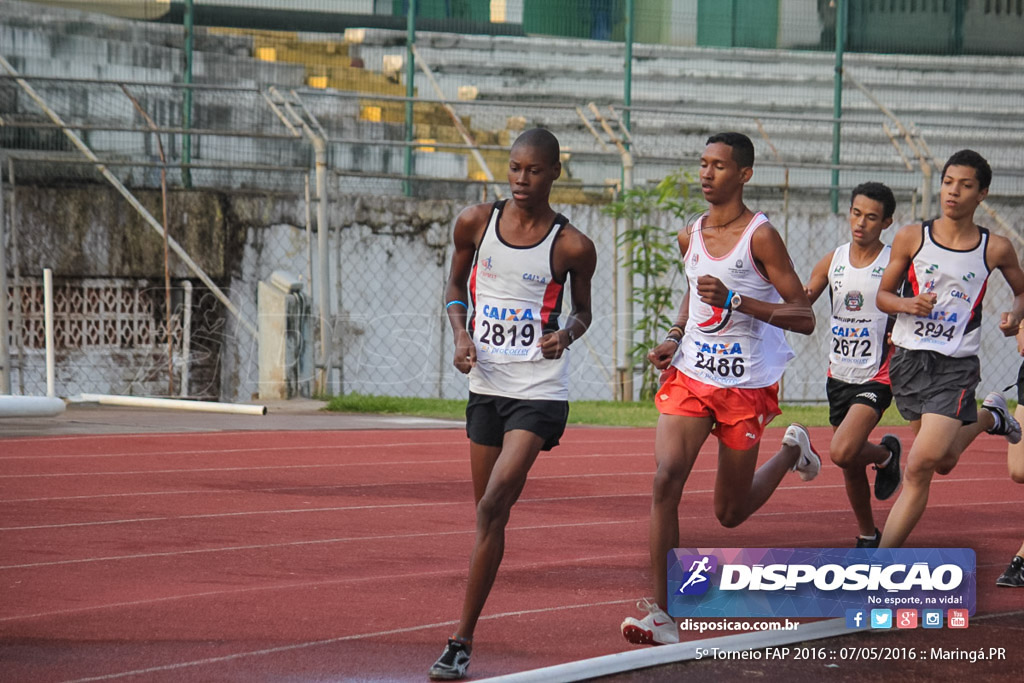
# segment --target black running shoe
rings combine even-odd
[[[458,680],[464,678],[470,662],[471,645],[454,639],[449,638],[446,647],[442,654],[430,669],[428,675],[431,680]]]
[[[856,542],[856,548],[878,548],[881,540],[881,531],[876,527],[872,538],[863,538],[862,536],[858,536]]]
[[[996,585],[1002,587],[1024,587],[1024,559],[1020,556],[1015,556],[1008,567],[996,581]]]
[[[881,445],[887,448],[892,455],[887,465],[883,468],[874,465],[876,472],[874,487],[875,497],[879,500],[885,500],[892,496],[899,487],[902,478],[900,466],[901,452],[901,443],[895,435],[887,434],[881,440]]]

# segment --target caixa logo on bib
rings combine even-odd
[[[673,617],[841,617],[848,609],[869,608],[966,609],[973,615],[975,607],[975,552],[962,548],[947,549],[755,548],[716,548],[712,549],[674,549],[667,555],[668,611]]]

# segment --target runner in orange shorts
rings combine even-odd
[[[702,445],[712,433],[720,440],[714,499],[715,514],[724,527],[737,527],[768,500],[787,472],[794,470],[807,482],[820,471],[820,458],[812,448],[806,428],[793,424],[787,429],[780,451],[758,468],[758,451],[763,429],[778,414],[778,381],[793,355],[782,330],[811,334],[815,325],[811,306],[782,239],[763,213],[750,211],[743,202],[743,187],[753,173],[754,148],[749,138],[739,133],[723,133],[709,137],[699,165],[702,190],[710,210],[678,234],[679,248],[684,257],[689,288],[678,317],[667,338],[651,351],[648,358],[664,375],[655,401],[660,413],[655,444],[657,471],[654,478],[650,526],[650,552],[654,602],[642,599],[637,605],[648,613],[642,618],[627,617],[620,627],[625,639],[634,644],[665,644],[679,642],[678,626],[667,614],[667,552],[680,544],[678,510],[684,486]]]

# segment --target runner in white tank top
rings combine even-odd
[[[987,395],[979,412],[974,397],[981,375],[978,355],[982,301],[990,271],[1000,269],[1014,296],[1011,309],[1002,313],[998,325],[1005,336],[1016,334],[1024,314],[1024,277],[1015,248],[1007,239],[974,224],[974,213],[988,194],[992,173],[988,162],[979,153],[964,149],[950,157],[943,168],[940,192],[941,218],[901,228],[893,241],[891,257],[878,292],[879,309],[898,316],[892,335],[896,350],[889,366],[893,392],[899,411],[914,429],[915,439],[907,458],[907,473],[903,489],[887,520],[880,547],[901,547],[925,511],[933,474],[949,474],[972,441],[983,431],[1004,436],[1013,444],[1021,439],[1020,426],[1009,413],[1004,397],[996,391]],[[908,281],[914,296],[900,297],[896,292],[902,281]]]
[[[892,250],[881,241],[882,232],[891,225],[896,202],[893,192],[882,183],[866,182],[852,190],[848,218],[851,240],[823,256],[815,266],[807,284],[807,294],[813,303],[827,289],[831,305],[827,342],[829,362],[826,384],[830,422],[834,431],[828,452],[833,462],[843,470],[846,491],[859,531],[855,543],[858,548],[877,548],[882,535],[875,523],[867,471],[869,467],[875,470],[874,495],[879,500],[886,500],[894,494],[901,482],[901,443],[894,434],[886,434],[878,444],[869,441],[871,433],[892,401],[889,373],[891,346],[886,340],[892,317],[876,308],[876,294]]]
[[[874,261],[863,267],[855,267],[850,259],[851,242],[837,248],[833,253],[829,268],[829,291],[832,307],[830,322],[829,365],[829,376],[848,383],[859,384],[872,381],[888,384],[889,345],[885,339],[890,316],[877,308],[876,299],[878,285],[889,259],[890,247],[884,244]]]
[[[530,246],[512,246],[501,238],[499,222],[506,201],[494,203],[489,222],[479,246],[469,285],[474,314],[471,323],[478,361],[469,374],[471,392],[532,400],[568,400],[569,349],[558,358],[545,359],[538,343],[543,333],[559,329],[558,319],[561,312],[563,283],[558,281],[552,269],[553,244],[567,221],[561,214],[557,214],[549,231],[538,244]]]
[[[689,324],[672,364],[688,376],[713,386],[757,388],[770,386],[778,381],[794,354],[781,329],[737,310],[715,306],[691,295],[688,305]],[[779,303],[783,300],[773,285],[756,270],[749,243],[755,231],[767,222],[765,215],[759,212],[753,216],[734,247],[725,256],[715,257],[707,253],[702,234],[703,216],[696,221],[684,260],[690,292],[697,291],[699,277],[708,275],[716,277],[730,290],[741,293],[741,298],[757,299],[769,303]]]
[[[453,680],[465,678],[472,651],[474,631],[499,569],[510,510],[526,484],[527,474],[540,453],[558,445],[568,418],[567,348],[588,329],[591,322],[591,283],[597,260],[593,242],[550,207],[551,186],[561,173],[559,142],[548,130],[532,129],[520,134],[510,150],[508,172],[511,199],[494,204],[481,204],[464,209],[455,222],[450,272],[444,294],[444,304],[454,339],[453,365],[461,373],[469,375],[470,392],[465,415],[477,526],[461,616],[442,653],[427,672],[430,679]],[[564,283],[568,283],[571,312],[560,317]]]
[[[906,273],[913,296],[931,292],[935,297],[934,307],[925,317],[903,312],[899,313],[892,333],[893,343],[904,349],[933,351],[944,356],[959,358],[977,355],[980,345],[980,329],[982,317],[982,304],[990,271],[986,260],[989,232],[986,228],[978,227],[979,238],[975,247],[961,250],[944,247],[935,242],[932,235],[933,221],[925,221],[921,227],[921,244]]]
[[[678,627],[665,610],[670,608],[665,555],[680,544],[678,509],[684,485],[705,440],[713,433],[719,440],[714,510],[722,525],[734,527],[749,517],[772,495],[787,472],[795,469],[805,482],[814,478],[820,469],[820,459],[811,446],[807,429],[793,424],[785,433],[781,449],[758,468],[758,447],[765,427],[779,413],[777,382],[793,354],[781,330],[810,334],[814,327],[814,315],[782,239],[763,214],[751,211],[743,202],[743,187],[753,174],[754,148],[749,138],[741,133],[723,133],[709,138],[701,156],[700,185],[710,208],[706,215],[679,231],[678,242],[689,285],[668,338],[655,346],[647,357],[663,373],[654,401],[660,413],[655,443],[656,474],[654,478],[650,530],[651,579],[655,600],[637,603],[647,614],[641,618],[627,617],[619,627],[626,641],[638,644],[665,644],[679,641]]]

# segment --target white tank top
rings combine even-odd
[[[982,303],[990,270],[985,257],[989,234],[988,229],[979,227],[980,237],[978,245],[971,249],[963,251],[946,248],[935,242],[932,236],[932,220],[922,224],[922,244],[912,260],[906,277],[913,297],[925,292],[932,292],[938,297],[930,316],[922,317],[899,313],[892,334],[893,343],[905,349],[934,351],[950,357],[968,357],[977,355],[980,345],[980,328],[982,316]]]
[[[891,248],[886,244],[872,263],[862,268],[854,267],[849,260],[850,242],[835,249],[829,268],[829,291],[832,307],[829,348],[829,375],[837,380],[857,384],[873,381],[889,384],[888,367],[890,348],[886,340],[886,329],[889,316],[877,308],[876,299],[879,284],[890,257]]]
[[[552,263],[553,247],[558,234],[567,221],[561,214],[557,215],[547,235],[537,244],[523,247],[510,245],[501,239],[499,224],[506,201],[494,203],[489,221],[477,250],[476,259],[470,278],[470,293],[473,304],[471,331],[476,346],[477,363],[469,375],[470,390],[475,393],[530,400],[568,400],[569,352],[564,350],[561,359],[545,359],[537,344],[544,332],[557,330],[562,304],[563,283],[555,281]]]
[[[720,387],[760,388],[772,385],[780,379],[788,363],[794,356],[782,330],[743,313],[704,304],[697,295],[697,278],[701,275],[713,275],[742,297],[749,297],[771,303],[780,303],[782,299],[775,287],[756,270],[749,243],[754,233],[768,219],[759,211],[754,216],[735,246],[729,253],[721,257],[708,255],[702,236],[703,216],[696,221],[692,229],[690,243],[684,258],[690,290],[688,306],[689,314],[686,331],[672,364],[685,374],[704,383]]]

